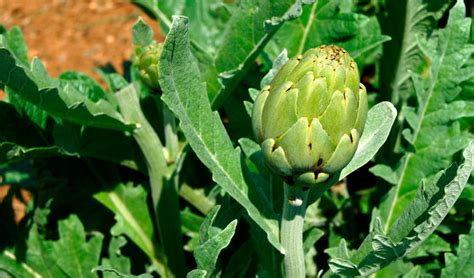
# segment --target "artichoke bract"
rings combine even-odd
[[[353,157],[356,150],[366,122],[368,106],[366,89],[359,81],[359,75],[356,63],[344,49],[333,45],[325,45],[307,51],[303,54],[288,60],[281,68],[269,86],[264,87],[256,99],[253,110],[252,123],[255,136],[262,148],[266,163],[273,172],[282,177],[290,184],[295,183],[305,186],[309,186],[324,182],[333,174],[345,167]]]
[[[159,82],[158,83],[159,75],[159,61],[162,50],[162,44],[152,43],[145,48],[139,59],[139,68],[140,76],[143,82],[150,88],[154,90],[160,89]]]

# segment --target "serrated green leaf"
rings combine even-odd
[[[175,17],[172,28],[166,39],[160,63],[160,81],[163,91],[162,99],[175,114],[180,121],[180,126],[194,151],[200,159],[213,173],[213,179],[231,196],[246,209],[249,215],[267,234],[271,243],[277,248],[281,250],[281,246],[278,239],[278,222],[261,213],[266,205],[259,200],[249,200],[250,191],[255,189],[246,184],[241,171],[240,150],[234,148],[217,113],[212,111],[207,97],[205,84],[201,83],[197,65],[189,47],[187,21],[186,17]]]
[[[202,244],[209,240],[211,238],[215,236],[219,233],[220,233],[222,229],[215,227],[212,225],[214,222],[220,209],[219,205],[211,209],[207,215],[200,227],[199,234],[200,244]]]
[[[413,75],[413,82],[417,97],[418,106],[408,120],[411,128],[407,129],[404,133],[405,138],[411,146],[408,152],[400,161],[393,171],[397,176],[397,182],[380,206],[380,212],[384,225],[384,231],[387,232],[394,222],[408,204],[415,196],[420,180],[426,177],[430,177],[438,171],[448,166],[453,155],[467,145],[471,136],[466,132],[462,131],[458,119],[464,115],[469,114],[472,108],[466,109],[466,112],[453,112],[461,107],[467,107],[471,106],[470,102],[462,100],[452,101],[458,96],[461,89],[459,84],[474,75],[474,66],[467,67],[463,66],[474,50],[474,45],[468,43],[471,18],[465,18],[464,5],[459,1],[450,12],[450,16],[446,28],[438,30],[430,40],[420,40],[418,44],[431,63],[429,74],[424,83],[417,75]],[[395,177],[391,177],[392,182]]]
[[[395,172],[394,172],[392,168],[386,165],[380,164],[370,167],[369,171],[375,175],[383,179],[391,184],[396,184],[399,178],[400,174]]]

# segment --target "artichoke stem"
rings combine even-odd
[[[281,242],[285,252],[284,260],[286,277],[289,278],[305,278],[305,256],[303,246],[303,231],[304,217],[306,210],[308,194],[309,190],[303,190],[302,187],[296,185],[292,186],[284,183],[285,194],[282,218],[281,223]]]

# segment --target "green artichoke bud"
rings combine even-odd
[[[305,53],[289,60],[279,71],[269,86],[264,87],[256,99],[253,110],[252,121],[253,129],[257,140],[261,145],[266,162],[271,170],[284,178],[287,182],[310,186],[326,181],[329,177],[347,165],[353,157],[356,150],[365,125],[368,107],[366,89],[359,81],[359,75],[357,65],[345,50],[336,46],[331,45],[310,49]]]
[[[154,90],[160,89],[159,82],[158,83],[159,75],[159,61],[162,50],[162,44],[153,43],[147,46],[146,46],[143,52],[140,56],[139,61],[140,76],[143,82],[150,88]]]

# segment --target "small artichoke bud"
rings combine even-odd
[[[150,88],[154,90],[159,90],[160,88],[158,80],[159,78],[159,61],[162,50],[162,44],[153,43],[147,46],[146,46],[143,52],[140,56],[139,61],[140,76],[143,82]]]
[[[253,110],[252,123],[255,136],[262,148],[266,163],[272,171],[283,177],[289,182],[309,186],[324,182],[333,174],[340,170],[348,164],[354,155],[364,128],[368,108],[366,88],[359,82],[359,75],[357,65],[345,50],[336,46],[330,45],[311,49],[305,53],[289,60],[279,71],[269,86],[264,87],[256,99]]]

